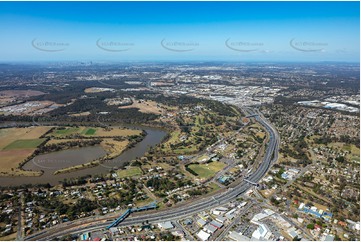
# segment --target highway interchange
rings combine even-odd
[[[140,224],[146,221],[150,223],[154,223],[162,221],[181,219],[183,218],[217,206],[225,204],[234,200],[254,186],[244,180],[240,184],[235,187],[219,193],[210,198],[205,198],[197,200],[192,203],[187,203],[182,206],[177,207],[170,210],[160,210],[153,213],[131,216],[121,223],[123,225],[129,225]],[[72,222],[64,223],[54,227],[36,233],[25,238],[25,240],[52,240],[66,235],[88,231],[92,231],[102,229],[109,225],[119,214],[110,216],[92,217],[83,219]],[[277,160],[278,154],[278,149],[280,140],[277,132],[273,126],[267,121],[259,111],[249,108],[243,108],[243,110],[247,116],[251,116],[266,129],[269,135],[269,139],[263,159],[261,163],[256,170],[247,177],[247,180],[257,184],[265,175],[273,163]]]

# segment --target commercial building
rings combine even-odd
[[[172,229],[174,228],[174,224],[173,226],[172,222],[168,221],[167,222],[159,223],[158,222],[158,227],[161,229],[165,230]]]
[[[197,233],[197,237],[203,241],[205,241],[209,239],[210,235],[210,234],[202,230],[201,230]]]

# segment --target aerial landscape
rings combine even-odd
[[[360,2],[60,2],[0,2],[0,28],[3,33],[0,46],[0,241],[74,240],[79,241],[305,241],[360,241]]]

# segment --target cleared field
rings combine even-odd
[[[21,149],[29,149],[33,148],[34,149],[42,143],[46,139],[26,139],[28,140],[20,139],[22,140],[18,140],[14,141],[2,149],[4,150]]]
[[[220,189],[220,185],[219,187],[216,183],[212,182],[207,185],[211,188],[210,193],[217,191]]]
[[[81,116],[87,116],[91,114],[88,110],[87,112],[83,112],[75,114],[71,114],[70,116],[78,117]]]
[[[21,150],[16,150],[0,151],[0,158],[1,156],[0,162],[1,166],[0,167],[0,176],[38,176],[42,174],[40,172],[32,171],[26,171],[18,169],[18,164],[24,160],[31,155],[34,151],[34,149],[19,149]]]
[[[96,131],[96,129],[90,128],[86,129],[84,129],[82,133],[86,135],[94,135]]]
[[[54,130],[54,131],[49,134],[50,135],[57,137],[64,137],[74,134],[78,133],[80,128],[72,127],[68,127],[64,128],[58,128]]]
[[[220,162],[209,162],[211,163],[203,164],[192,164],[188,166],[188,167],[196,173],[197,173],[200,178],[204,178],[207,179],[213,177],[217,172],[221,170],[226,166],[224,163]]]
[[[93,137],[103,137],[108,136],[106,137],[125,136],[137,135],[141,134],[141,130],[134,130],[130,129],[113,127],[112,128],[90,127],[86,127],[82,126],[80,127],[69,127],[63,128],[63,127],[55,129],[54,131],[49,134],[49,136],[52,136],[60,138],[65,138],[72,135],[92,136]]]
[[[181,132],[178,130],[173,132],[172,131],[170,139],[166,142],[168,143],[174,143],[179,140],[179,137]]]
[[[140,130],[135,130],[123,128],[118,128],[114,127],[110,129],[98,128],[96,128],[96,131],[95,136],[125,136],[140,135],[142,131]]]
[[[111,139],[105,139],[101,142],[101,146],[110,154],[108,154],[108,158],[111,157],[115,157],[121,154],[126,148],[129,142],[130,141],[118,141]]]
[[[265,135],[266,137],[265,133],[261,132],[257,132],[256,135],[256,136],[262,139],[264,139]]]
[[[130,167],[125,170],[119,170],[117,171],[117,175],[121,178],[126,177],[130,177],[142,175],[142,170],[138,167]]]
[[[47,126],[37,126],[33,127],[19,128],[14,128],[0,129],[0,150],[14,141],[20,139],[36,139],[38,138],[52,128],[53,127]]]
[[[96,93],[105,92],[111,91],[115,90],[111,88],[107,88],[93,87],[89,87],[91,88],[87,88],[83,91],[86,93]]]
[[[133,104],[131,105],[118,107],[121,109],[134,108],[140,109],[139,110],[140,112],[147,113],[161,114],[161,110],[162,111],[160,107],[158,107],[157,103],[153,101],[145,101],[133,100]]]
[[[142,168],[146,170],[149,169],[150,169],[154,167],[158,167],[158,166],[164,169],[165,170],[170,170],[174,168],[174,167],[166,163],[148,162],[150,163],[148,164],[142,165]]]
[[[16,240],[16,237],[17,233],[12,233],[12,234],[5,236],[0,237],[0,241],[12,241]]]
[[[204,162],[209,160],[211,158],[206,154],[203,155],[197,158],[197,162]]]
[[[34,126],[36,127],[19,128],[15,128],[1,129],[0,132],[0,175],[11,176],[35,176],[41,174],[38,172],[25,171],[18,169],[19,164],[22,162],[34,152],[37,146],[45,140],[38,138],[51,129],[51,127],[41,126]]]

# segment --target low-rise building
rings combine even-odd
[[[175,226],[171,223],[173,222],[167,221],[166,222],[158,223],[158,227],[163,230],[173,229],[174,227]]]
[[[203,241],[205,241],[209,239],[210,235],[210,234],[202,230],[201,230],[197,233],[197,237]]]

